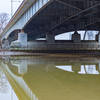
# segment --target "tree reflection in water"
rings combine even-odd
[[[0,67],[0,92],[3,93],[7,93],[8,91],[8,82],[5,75]]]

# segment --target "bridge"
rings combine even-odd
[[[62,45],[62,51],[68,44],[69,46],[67,47],[73,49],[73,41],[76,49],[78,46],[76,45],[80,45],[79,48],[83,50],[87,48],[89,49],[87,50],[95,50],[100,49],[99,43],[100,37],[99,39],[99,34],[96,35],[96,37],[95,41],[87,41],[85,42],[81,40],[80,35],[77,31],[85,31],[84,37],[85,39],[86,32],[90,30],[93,31],[93,30],[98,31],[100,30],[100,1],[98,0],[23,0],[22,4],[20,6],[13,16],[4,30],[0,35],[1,41],[5,40],[6,38],[12,45],[12,47],[23,47],[32,48],[34,51],[34,47],[36,46],[35,50],[41,46],[40,50],[42,50],[42,48],[46,48],[43,50],[47,50],[47,43],[55,44],[52,46],[51,44],[49,49],[54,47],[55,49],[56,43],[58,48],[55,50],[58,50]],[[72,40],[68,42],[67,40],[65,43],[64,45],[64,41],[55,41],[55,36],[66,32],[72,32],[72,31],[76,32],[72,35]],[[35,41],[39,38],[46,38],[46,41]],[[25,34],[19,34],[21,33],[27,33]],[[83,42],[83,44],[79,43],[82,42]]]

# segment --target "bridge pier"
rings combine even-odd
[[[22,31],[18,33],[18,40],[14,41],[11,43],[11,47],[27,47],[27,34]]]
[[[78,43],[81,42],[81,38],[80,33],[79,35],[77,31],[75,31],[73,35],[72,33],[72,40],[74,43]]]
[[[54,43],[55,42],[55,38],[54,34],[50,33],[49,33],[47,34],[46,35],[46,41],[49,43]]]
[[[9,41],[6,39],[5,38],[2,42],[2,48],[5,49],[9,49],[10,48]]]
[[[22,47],[27,47],[27,34],[23,32],[19,32],[21,33],[18,33],[18,40],[21,44]]]
[[[100,43],[100,32],[95,36],[97,37],[95,37],[97,42]]]

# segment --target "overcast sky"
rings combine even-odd
[[[0,3],[0,13],[5,12],[9,14],[10,16],[11,14],[11,0],[1,0]],[[13,4],[13,14],[15,11],[23,0],[12,0],[14,1]],[[21,2],[18,2],[19,1]]]

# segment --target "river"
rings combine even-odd
[[[65,56],[44,55],[46,56],[39,56],[13,57],[6,57],[0,60],[0,100],[100,100],[100,58],[93,57],[75,56],[69,56],[63,55]]]

